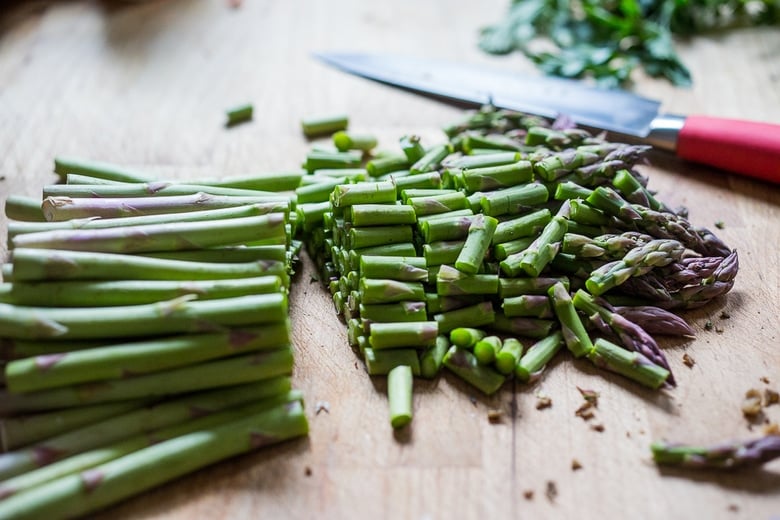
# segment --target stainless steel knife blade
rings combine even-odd
[[[655,145],[674,150],[675,142],[665,142],[664,129],[671,125],[672,138],[685,120],[679,116],[659,116],[660,102],[622,91],[593,88],[577,81],[545,77],[527,76],[491,67],[392,55],[355,53],[318,53],[316,58],[347,72],[384,83],[443,98],[481,105],[489,102],[496,106],[553,118],[561,114],[569,116],[578,124],[651,140]]]
[[[659,114],[660,103],[625,91],[598,89],[577,81],[545,77],[527,76],[491,67],[392,55],[355,53],[324,53],[315,55],[325,62],[349,73],[431,96],[479,105],[491,103],[495,106],[553,118],[564,114],[580,125],[622,134],[674,153],[682,159],[708,165],[771,182],[780,183],[780,124],[695,115]]]

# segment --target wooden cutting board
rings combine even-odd
[[[680,385],[672,391],[652,392],[562,355],[535,386],[508,386],[495,397],[485,398],[447,374],[436,382],[415,382],[415,418],[411,429],[395,434],[388,425],[384,378],[371,379],[347,345],[344,329],[321,286],[310,281],[311,264],[305,259],[290,296],[296,354],[295,386],[305,392],[311,428],[309,437],[211,467],[109,509],[100,518],[595,518],[770,518],[780,516],[780,461],[748,473],[722,474],[659,470],[650,461],[648,445],[658,439],[703,443],[758,436],[761,427],[748,425],[739,408],[747,389],[780,388],[780,188],[654,156],[643,169],[662,200],[688,206],[693,223],[709,227],[721,220],[726,227],[717,233],[739,251],[742,269],[730,296],[685,316],[697,331],[696,339],[663,342]],[[99,2],[60,2],[4,9],[0,20],[0,192],[37,196],[42,186],[53,181],[52,160],[55,155],[74,155],[137,166],[181,178],[297,168],[308,146],[300,134],[297,121],[315,113],[349,112],[353,129],[376,133],[387,148],[405,133],[419,133],[431,142],[444,138],[438,129],[459,115],[458,109],[331,70],[311,59],[310,52],[325,50],[385,51],[492,64],[533,73],[521,57],[487,57],[476,49],[477,29],[501,17],[509,1],[363,2],[352,0],[279,2],[247,0],[236,10],[219,0],[133,2],[122,8]],[[692,70],[695,86],[686,90],[639,78],[637,91],[661,99],[667,111],[751,118],[780,123],[780,30],[739,31],[680,45],[682,57]],[[255,121],[229,130],[223,128],[224,109],[247,100],[255,105]],[[596,418],[586,422],[574,415],[582,400],[576,386],[601,392]],[[537,411],[535,404],[539,394],[552,398],[552,408]],[[767,420],[780,421],[780,405],[766,409]],[[504,411],[498,424],[488,423],[488,410]],[[691,369],[681,364],[684,352],[697,362]]]

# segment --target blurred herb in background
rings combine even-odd
[[[666,78],[676,85],[691,85],[691,75],[675,51],[673,36],[688,36],[731,28],[759,25],[772,25],[780,23],[780,0],[513,0],[504,19],[482,30],[479,45],[484,51],[494,54],[506,54],[516,50],[525,54],[546,74],[572,78],[591,78],[604,87],[625,86],[630,80],[631,72],[640,65],[649,76]]]

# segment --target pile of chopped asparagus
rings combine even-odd
[[[567,123],[486,107],[446,128],[447,142],[425,146],[417,135],[400,138],[400,152],[376,153],[360,169],[359,155],[372,147],[354,150],[343,130],[332,138],[339,151],[316,150],[308,155],[306,185],[298,189],[298,215],[309,252],[331,292],[336,309],[346,320],[349,341],[365,362],[369,375],[392,374],[400,366],[413,375],[434,378],[442,365],[486,394],[496,393],[510,376],[524,383],[536,379],[564,344],[570,353],[653,389],[676,384],[668,362],[652,335],[693,336],[692,327],[671,311],[701,306],[731,290],[738,267],[737,255],[709,230],[691,225],[683,209],[673,210],[657,199],[635,167],[649,147],[612,142]],[[389,380],[391,424],[404,425],[411,419],[410,399],[412,379]],[[363,136],[360,143],[377,143]]]
[[[308,433],[301,392],[291,389],[292,354],[287,299],[292,262],[301,244],[292,241],[295,211],[290,191],[299,185],[303,172],[274,176],[230,178],[193,185],[155,180],[144,174],[108,165],[61,159],[55,165],[65,183],[44,187],[42,201],[10,196],[6,204],[10,261],[4,264],[0,296],[0,332],[5,389],[0,396],[0,518],[55,518],[82,515],[217,461]]]

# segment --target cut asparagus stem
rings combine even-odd
[[[543,209],[518,217],[504,221],[498,224],[492,240],[493,245],[508,242],[522,237],[535,236],[539,234],[542,230],[552,219],[552,215],[548,209]]]
[[[120,272],[123,279],[142,280],[211,280],[237,278],[249,278],[270,275],[281,276],[286,285],[286,262],[267,260],[254,262],[229,264],[210,262],[198,262],[152,258],[130,255],[52,250],[28,249],[23,248],[12,251],[14,281],[67,280],[115,280]]]
[[[319,182],[299,187],[295,189],[296,198],[298,204],[316,202],[328,202],[331,191],[338,185],[347,183],[347,177],[323,177]]]
[[[515,338],[507,338],[504,341],[499,352],[495,355],[495,361],[496,369],[501,373],[508,376],[514,373],[523,353],[523,345]]]
[[[412,224],[416,223],[416,216],[413,207],[402,205],[374,204],[359,204],[348,207],[347,214],[353,226],[376,226],[399,225]]]
[[[313,138],[323,136],[328,136],[336,132],[346,130],[350,119],[346,115],[338,114],[336,115],[316,116],[303,119],[301,122],[302,131],[307,138]]]
[[[452,152],[452,148],[450,144],[440,144],[432,147],[426,151],[425,155],[418,160],[409,168],[412,175],[430,172],[436,170],[444,159]]]
[[[429,347],[420,354],[420,375],[425,378],[432,379],[438,374],[442,365],[444,357],[450,347],[450,343],[445,335],[439,335],[433,345]]]
[[[484,338],[486,334],[483,330],[479,329],[464,327],[460,327],[450,331],[450,343],[460,348],[472,349],[476,343]]]
[[[530,182],[533,178],[533,170],[530,161],[518,161],[518,162],[506,165],[467,169],[463,170],[462,175],[466,190],[470,192],[487,191],[506,188]]]
[[[461,192],[455,192],[429,196],[408,198],[406,204],[411,206],[418,217],[423,216],[446,213],[459,210],[466,209],[468,205],[465,195]]]
[[[347,236],[348,246],[351,249],[359,249],[399,243],[408,243],[412,241],[413,235],[411,226],[404,225],[398,226],[378,226],[361,228],[357,227],[350,228]]]
[[[475,356],[471,352],[452,346],[444,357],[443,364],[455,374],[487,395],[492,395],[500,389],[504,382],[505,378],[490,368],[479,364]]]
[[[80,407],[47,413],[0,419],[0,449],[4,452],[11,451],[30,444],[85,426],[93,424],[105,419],[115,417],[143,406],[144,401],[124,401],[120,402]]]
[[[517,336],[533,338],[542,338],[550,334],[551,330],[556,326],[556,322],[552,320],[518,317],[510,318],[501,313],[496,313],[494,321],[489,327],[496,331]]]
[[[282,203],[264,203],[262,204],[253,204],[219,209],[133,217],[111,218],[106,219],[91,217],[55,222],[10,222],[8,229],[9,239],[17,235],[47,231],[79,229],[83,230],[112,228],[176,222],[186,222],[207,221],[263,215],[275,212],[287,212],[290,204]]]
[[[411,164],[405,155],[389,155],[384,157],[374,158],[366,163],[366,169],[369,176],[374,177],[380,177],[389,174],[396,174],[400,171],[407,170]]]
[[[144,197],[117,199],[54,197],[44,199],[42,209],[47,221],[64,221],[73,219],[98,217],[107,218],[127,217],[188,212],[245,206],[251,204],[275,204],[274,211],[289,212],[289,197],[276,194],[269,196],[246,197],[213,195],[205,193],[197,193],[190,195],[163,197]]]
[[[237,384],[228,388],[212,390],[198,394],[181,397],[160,404],[134,408],[120,415],[116,415],[60,434],[19,450],[0,455],[0,478],[4,479],[90,449],[123,439],[136,434],[181,423],[194,418],[223,410],[257,399],[286,393],[290,391],[290,378],[275,378],[247,384]]]
[[[0,499],[16,494],[58,478],[76,473],[131,453],[157,443],[196,431],[218,425],[296,401],[301,401],[303,397],[301,391],[292,390],[288,392],[261,399],[216,413],[211,413],[201,417],[195,417],[182,423],[154,430],[151,434],[145,432],[104,446],[92,449],[17,476],[0,483]]]
[[[423,302],[401,302],[386,304],[374,304],[370,305],[360,304],[359,309],[360,315],[362,319],[374,322],[398,322],[427,321],[426,304]]]
[[[125,198],[183,196],[202,193],[218,196],[258,197],[265,196],[279,196],[276,192],[203,185],[185,184],[172,181],[157,181],[143,184],[131,183],[110,184],[98,185],[68,185],[59,184],[43,186],[43,198],[61,198],[65,197],[76,198]]]
[[[438,241],[448,241],[462,239],[466,239],[472,220],[477,216],[459,216],[455,217],[421,221],[419,225],[421,231],[425,242],[430,243]]]
[[[288,345],[290,331],[288,322],[282,322],[257,328],[234,329],[218,333],[174,336],[164,338],[115,344],[111,346],[12,361],[6,368],[6,382],[8,390],[15,393],[36,391],[94,381],[123,379],[129,375],[136,376],[176,368],[201,362],[259,350],[279,349]]]
[[[19,518],[39,518],[72,517],[85,514],[209,464],[267,445],[307,433],[308,427],[302,405],[298,401],[218,426],[183,435],[143,449],[78,474],[60,478],[0,502],[0,516]]]
[[[653,389],[658,389],[666,382],[670,374],[668,370],[655,364],[638,352],[630,352],[600,337],[594,344],[594,348],[588,353],[588,357],[595,365],[620,374]]]
[[[498,275],[486,274],[467,274],[449,266],[443,265],[438,272],[436,280],[437,294],[447,296],[457,296],[475,294],[495,294],[498,289],[499,280]]]
[[[508,257],[500,264],[503,272],[510,277],[515,277],[522,272],[532,277],[538,277],[542,271],[558,253],[562,240],[567,228],[568,200],[547,225],[539,236],[526,250]]]
[[[12,247],[17,248],[38,248],[88,251],[114,253],[129,253],[196,249],[245,243],[262,240],[275,240],[283,244],[286,240],[286,219],[283,213],[272,213],[267,215],[200,222],[180,222],[88,230],[66,230],[48,231],[18,235],[12,239]]]
[[[579,358],[590,353],[593,348],[593,345],[582,322],[578,316],[570,295],[567,289],[560,283],[556,283],[547,291],[556,315],[561,325],[562,333],[567,346],[574,356]]]
[[[515,376],[522,382],[528,382],[533,376],[541,371],[560,349],[564,343],[563,336],[561,331],[557,331],[545,337],[530,347],[520,359],[519,363],[515,366]]]
[[[651,446],[654,461],[658,464],[676,466],[695,469],[733,469],[758,466],[780,457],[780,435],[771,434],[760,438],[744,441],[734,441],[708,446],[701,446],[655,442]]]
[[[428,275],[425,258],[419,257],[393,257],[362,255],[360,261],[360,271],[361,275],[367,278],[391,279],[403,281],[416,282],[427,281]]]
[[[497,261],[501,261],[514,254],[523,251],[529,247],[535,238],[536,237],[524,237],[518,239],[496,244],[494,248],[494,256]]]
[[[455,328],[460,327],[479,327],[492,324],[495,319],[495,313],[491,302],[483,302],[475,305],[433,315],[436,322],[438,322],[439,332],[443,334],[449,332]]]
[[[122,182],[137,183],[150,182],[155,180],[154,176],[143,172],[108,163],[70,157],[56,157],[54,161],[54,172],[58,174],[62,178],[71,173],[79,174],[97,178],[117,181]]]
[[[465,241],[438,241],[430,244],[423,244],[423,253],[427,266],[435,266],[445,264],[454,264],[463,248]]]
[[[265,276],[252,278],[196,281],[134,280],[102,281],[74,281],[16,282],[12,284],[0,284],[0,288],[9,287],[7,293],[0,297],[1,302],[24,306],[65,307],[84,307],[119,306],[148,304],[172,299],[189,294],[196,296],[198,300],[213,299],[280,292],[283,281],[277,276]]]
[[[400,428],[405,426],[411,422],[413,415],[413,385],[412,368],[403,364],[392,369],[388,374],[388,400],[390,412],[390,421],[393,428]]]
[[[415,135],[410,136],[405,136],[400,139],[400,146],[404,153],[410,163],[414,163],[421,159],[426,152],[420,143],[420,137]]]
[[[371,346],[375,349],[402,348],[408,347],[423,348],[432,345],[435,341],[438,334],[438,324],[434,321],[428,321],[426,322],[377,323],[372,323],[370,329],[369,341]]]
[[[334,145],[339,151],[356,150],[367,152],[371,150],[377,146],[377,139],[374,135],[364,134],[349,133],[342,130],[334,133],[332,137]]]
[[[404,177],[394,177],[391,173],[392,180],[399,192],[405,189],[427,189],[442,188],[442,180],[440,174],[436,171],[422,174],[411,175]]]
[[[445,159],[442,164],[442,167],[458,169],[468,169],[492,167],[515,163],[521,159],[521,154],[516,152],[499,152],[483,155],[462,156]]]
[[[366,347],[363,351],[367,372],[371,375],[386,375],[395,368],[401,366],[409,366],[413,375],[420,376],[420,364],[417,350],[400,348],[396,349],[378,350],[368,347]]]
[[[5,201],[5,214],[7,218],[24,222],[45,222],[46,220],[41,207],[41,201],[38,199],[16,195],[9,195]]]
[[[332,193],[331,198],[333,206],[337,208],[360,204],[394,203],[396,199],[396,186],[391,182],[377,182],[373,183],[344,184],[335,187]]]
[[[205,332],[219,330],[226,327],[247,326],[255,324],[280,322],[287,320],[287,300],[285,295],[273,293],[193,302],[190,295],[160,303],[129,306],[66,308],[27,307],[0,304],[0,336],[23,339],[54,338],[59,340],[143,336],[184,332]]]
[[[554,199],[556,200],[579,199],[586,199],[592,194],[592,190],[570,181],[557,183],[555,186]]]
[[[550,299],[544,295],[523,295],[504,299],[502,303],[502,308],[505,316],[510,317],[527,317],[548,319],[553,317],[552,308],[550,304]]]
[[[465,243],[455,263],[455,267],[460,271],[469,274],[476,274],[481,266],[486,254],[489,250],[492,240],[498,224],[496,219],[488,216],[476,215],[471,223]]]
[[[404,282],[386,279],[368,279],[364,278],[360,280],[360,294],[362,303],[367,304],[378,304],[408,301],[425,301],[425,292],[422,283],[414,282]]]
[[[481,198],[481,206],[484,214],[491,216],[496,216],[508,214],[517,214],[525,212],[528,209],[545,203],[548,199],[548,191],[543,185],[533,183],[531,184],[526,184],[502,190],[486,193]]]
[[[493,363],[496,359],[496,357],[502,346],[502,342],[500,338],[496,336],[488,336],[477,341],[473,346],[473,353],[478,362],[483,365],[488,365]]]

